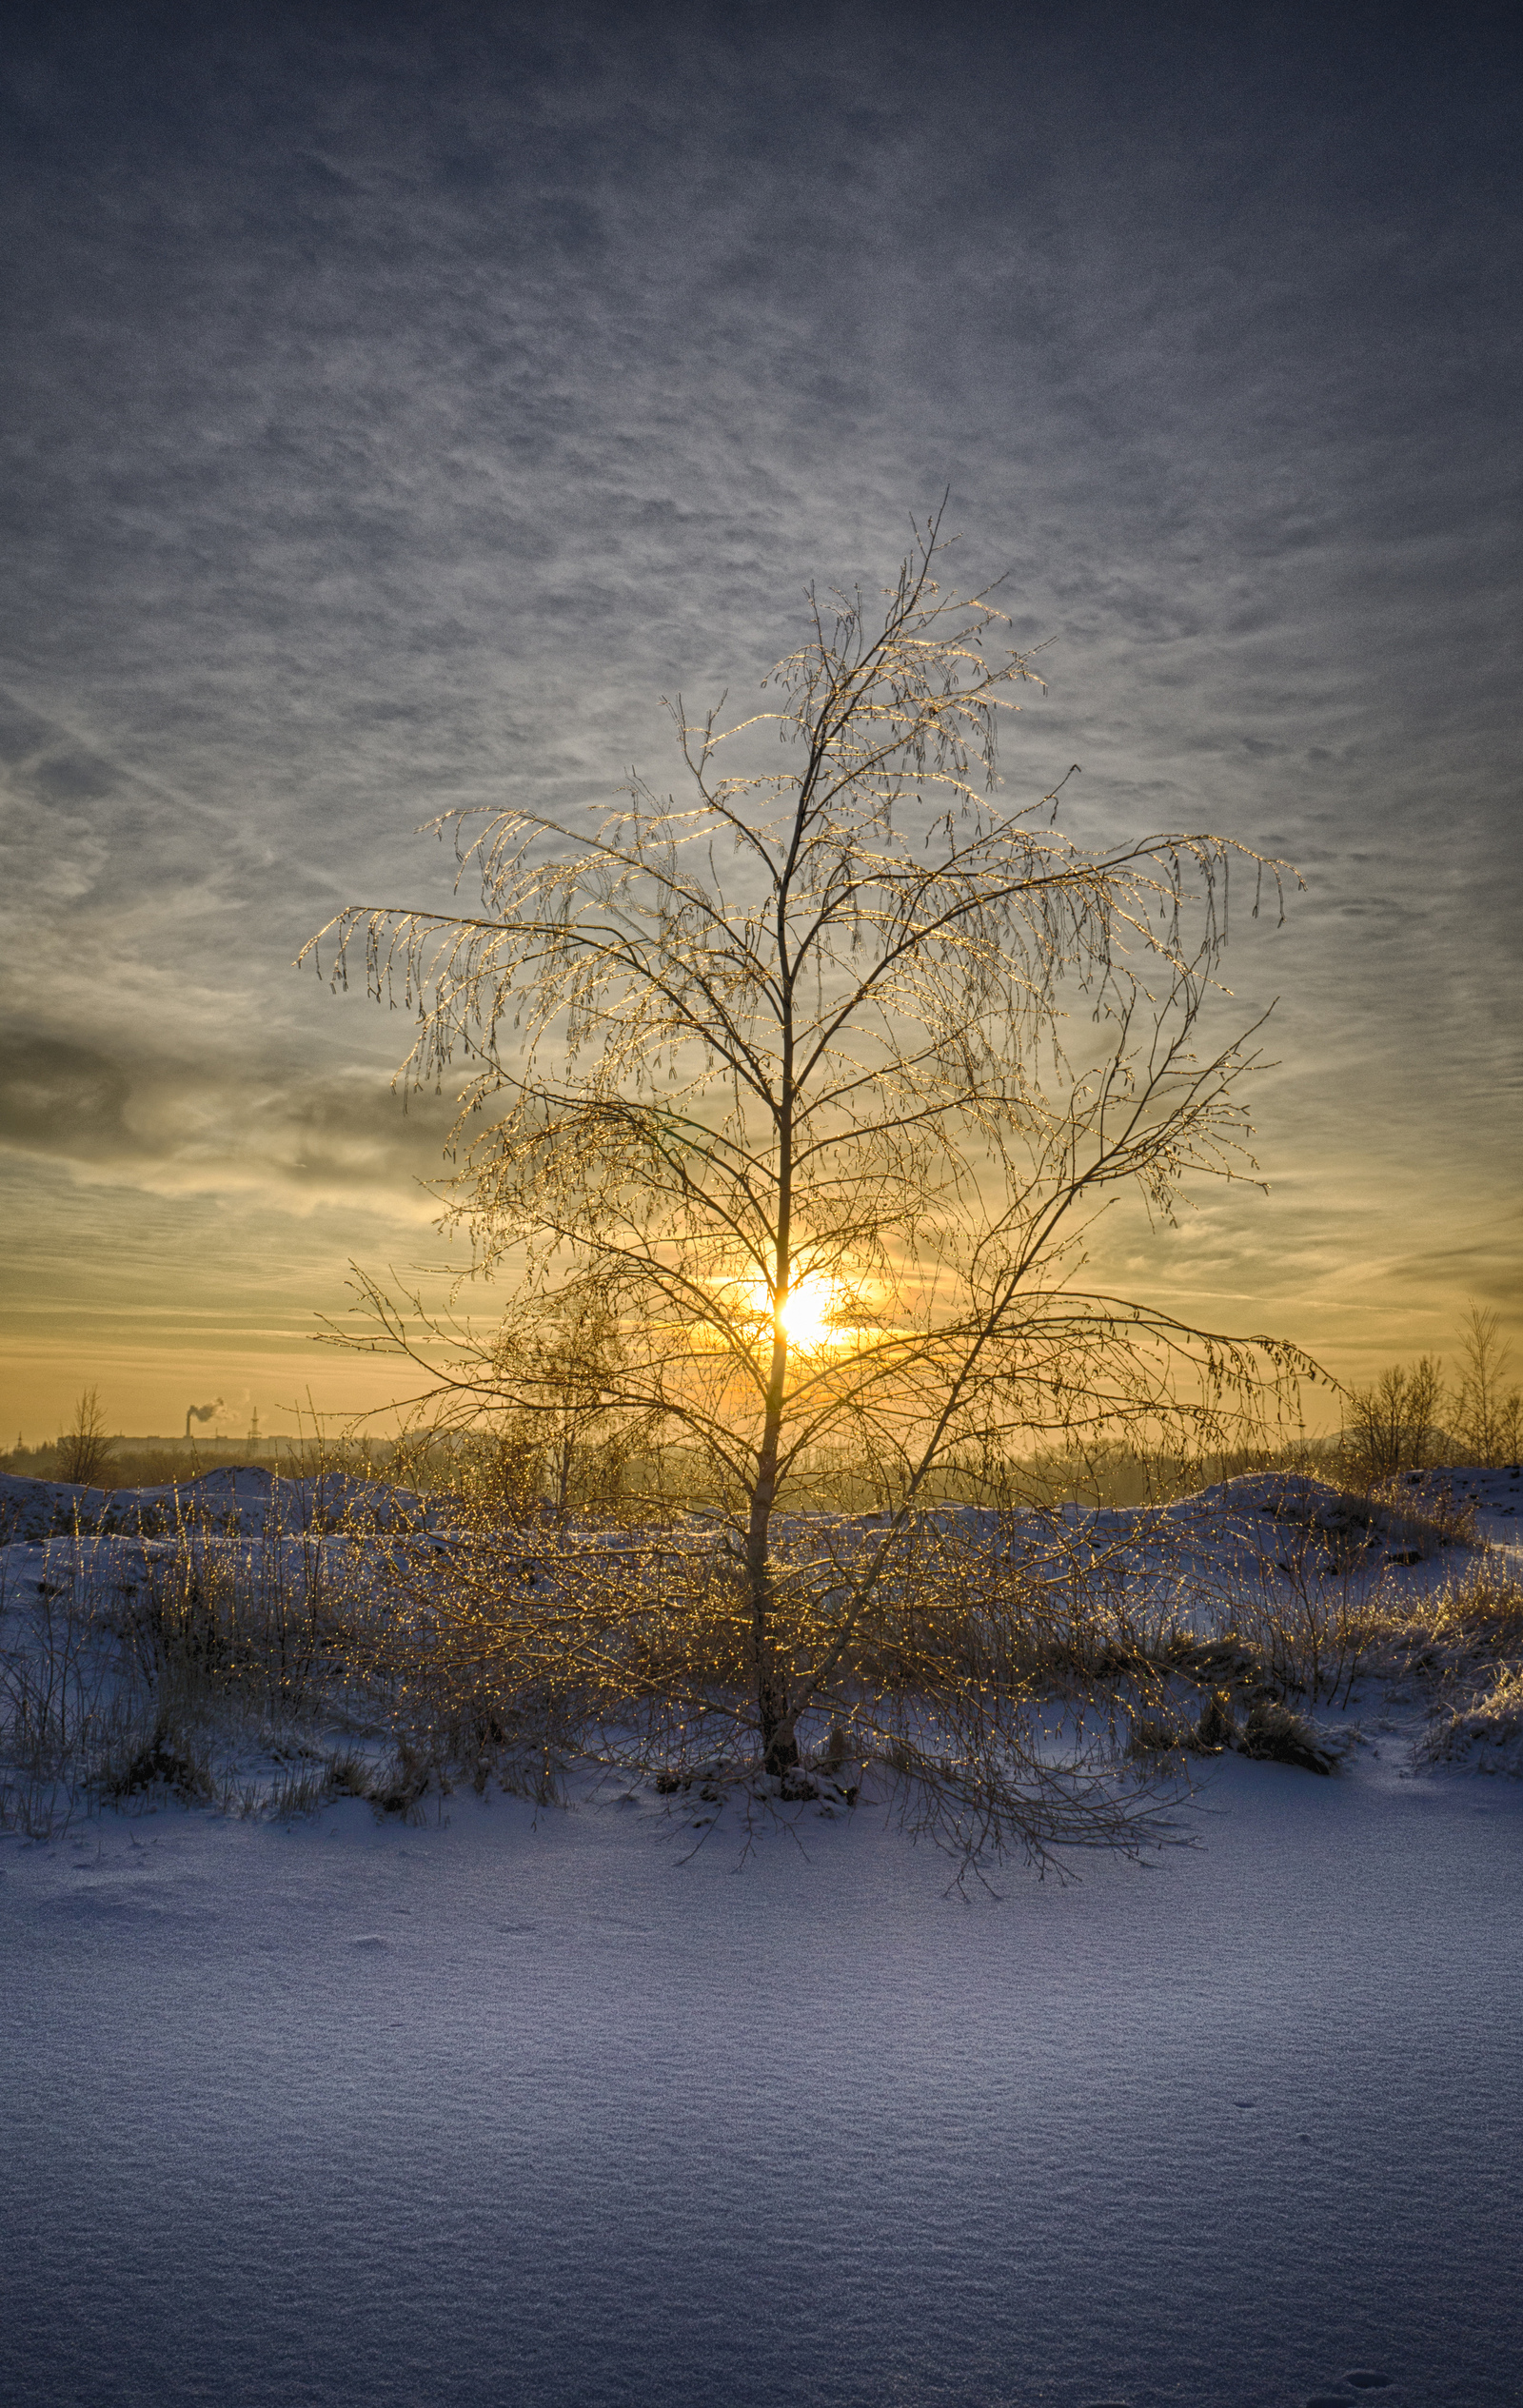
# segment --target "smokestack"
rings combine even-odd
[[[212,1403],[199,1407],[192,1405],[187,1410],[185,1435],[188,1442],[191,1437],[191,1420],[204,1423],[211,1419],[222,1407],[224,1401],[219,1397]]]

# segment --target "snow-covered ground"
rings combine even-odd
[[[564,1811],[457,1795],[410,1826],[349,1800],[288,1826],[182,1808],[90,1818],[48,1844],[0,1840],[0,2398],[20,2408],[1025,2408],[1025,2403],[1268,2408],[1376,2397],[1397,2408],[1516,2408],[1523,2383],[1523,1782],[1415,1764],[1420,1703],[1368,1687],[1336,1717],[1360,1732],[1334,1780],[1228,1755],[1202,1767],[1182,1845],[1137,1866],[1098,1860],[1066,1888],[1008,1869],[998,1899],[948,1897],[946,1859],[910,1846],[879,1811],[758,1827],[749,1855],[732,1806],[699,1845],[652,1790],[584,1797]],[[1485,1535],[1513,1541],[1518,1483],[1485,1480]]]

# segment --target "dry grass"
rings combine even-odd
[[[829,1664],[800,1714],[798,1768],[763,1779],[744,1589],[724,1539],[690,1525],[651,1531],[475,1528],[449,1536],[379,1528],[356,1506],[346,1529],[245,1541],[185,1523],[139,1550],[54,1543],[53,1576],[8,1627],[23,1637],[0,1660],[0,1823],[39,1833],[95,1805],[209,1799],[230,1811],[297,1815],[346,1795],[414,1817],[458,1786],[555,1799],[574,1764],[653,1784],[700,1823],[726,1793],[849,1807],[871,1781],[968,1867],[1012,1852],[1046,1866],[1076,1846],[1137,1849],[1157,1833],[1157,1792],[1196,1755],[1227,1748],[1327,1771],[1331,1756],[1291,1701],[1345,1698],[1363,1670],[1432,1684],[1452,1753],[1484,1723],[1511,1731],[1523,1650],[1523,1590],[1488,1553],[1437,1592],[1411,1604],[1366,1543],[1380,1522],[1353,1500],[1335,1529],[1277,1522],[1262,1562],[1212,1600],[1217,1631],[1200,1634],[1201,1596],[1159,1580],[1144,1610],[1128,1586],[1129,1549],[1092,1557],[1053,1520],[1045,1562],[1033,1569],[1029,1526],[932,1512],[912,1529],[878,1591],[849,1625],[843,1610],[866,1538],[860,1523],[799,1524],[779,1550],[773,1632],[792,1679]]]
[[[1394,1670],[1468,1672],[1523,1658],[1523,1583],[1497,1553],[1487,1551],[1459,1577],[1404,1609],[1388,1602],[1380,1619],[1380,1633]]]
[[[1474,1549],[1478,1544],[1476,1501],[1457,1492],[1447,1483],[1424,1491],[1420,1501],[1412,1494],[1411,1481],[1398,1481],[1367,1492],[1372,1521],[1394,1559],[1414,1562],[1431,1560],[1437,1553],[1455,1549]]]
[[[144,1545],[125,1581],[123,1549],[54,1544],[71,1567],[68,1583],[29,1606],[9,1669],[0,1753],[57,1790],[0,1807],[29,1829],[96,1803],[212,1798],[233,1811],[302,1812],[346,1793],[405,1815],[459,1784],[553,1799],[573,1764],[660,1781],[683,1801],[742,1786],[760,1799],[852,1804],[874,1767],[914,1828],[934,1833],[966,1865],[1016,1851],[1045,1866],[1069,1847],[1141,1845],[1148,1783],[1123,1771],[1131,1713],[1167,1686],[1156,1631],[1126,1612],[1118,1584],[1070,1569],[1035,1582],[1004,1551],[931,1519],[911,1534],[869,1607],[848,1625],[842,1610],[863,1538],[846,1525],[808,1532],[779,1564],[774,1636],[797,1680],[833,1651],[837,1659],[800,1714],[801,1765],[781,1778],[763,1779],[743,1589],[725,1541],[710,1534],[465,1530],[448,1538],[367,1528],[248,1544],[189,1526]],[[390,1760],[337,1759],[321,1740],[337,1723],[389,1742]],[[282,1765],[262,1787],[225,1767],[252,1750]]]
[[[1490,1551],[1465,1573],[1406,1612],[1388,1615],[1381,1635],[1386,1663],[1394,1673],[1415,1678],[1433,1692],[1429,1725],[1418,1749],[1418,1762],[1434,1765],[1467,1756],[1488,1767],[1523,1771],[1523,1582]]]
[[[1315,1560],[1309,1550],[1297,1549],[1244,1573],[1230,1606],[1231,1640],[1243,1653],[1244,1675],[1280,1700],[1295,1695],[1334,1704],[1347,1702],[1359,1676],[1369,1668],[1379,1625],[1376,1586],[1354,1572],[1340,1572]]]
[[[1413,1594],[1383,1572],[1361,1589],[1355,1582],[1281,1581],[1274,1589],[1262,1583],[1238,1616],[1238,1633],[1256,1648],[1268,1686],[1282,1697],[1291,1692],[1347,1700],[1360,1673],[1416,1688],[1429,1698],[1430,1725],[1416,1750],[1419,1763],[1450,1762],[1478,1747],[1510,1747],[1523,1733],[1523,1584],[1499,1554],[1488,1549],[1457,1575],[1433,1590]]]
[[[356,1700],[357,1636],[375,1606],[362,1570],[365,1539],[335,1543],[311,1532],[242,1544],[182,1514],[168,1539],[148,1537],[133,1548],[79,1536],[49,1546],[45,1575],[33,1592],[0,1594],[0,1826],[43,1837],[94,1804],[210,1799],[240,1811],[249,1805],[249,1786],[216,1767],[252,1749],[277,1764],[293,1753],[316,1755],[310,1732],[346,1718]]]
[[[1431,1640],[1425,1623],[1437,1616],[1454,1634],[1465,1618],[1478,1619],[1474,1601],[1497,1584],[1495,1559],[1484,1552],[1463,1576],[1414,1602],[1400,1574],[1413,1567],[1477,1545],[1474,1503],[1442,1490],[1416,1503],[1401,1486],[1375,1491],[1320,1484],[1315,1491],[1292,1494],[1270,1521],[1271,1537],[1238,1548],[1233,1568],[1197,1606],[1210,1605],[1223,1644],[1243,1659],[1232,1677],[1272,1697],[1347,1705],[1359,1679],[1370,1672],[1396,1677]],[[1199,1650],[1184,1645],[1185,1658]]]
[[[733,1787],[780,1800],[853,1804],[871,1773],[897,1794],[907,1825],[943,1843],[965,1866],[1014,1852],[1047,1866],[1074,1846],[1138,1847],[1156,1825],[1150,1789],[1157,1767],[1126,1777],[1127,1739],[1137,1714],[1164,1703],[1177,1671],[1166,1653],[1173,1628],[1129,1606],[1116,1568],[1056,1561],[1039,1580],[1020,1566],[1006,1533],[970,1532],[956,1516],[928,1515],[908,1534],[888,1576],[855,1619],[845,1616],[853,1573],[867,1543],[860,1526],[810,1526],[778,1558],[772,1633],[790,1680],[804,1691],[797,1768],[763,1779],[744,1589],[726,1543],[709,1533],[464,1536],[445,1547],[408,1539],[388,1549],[386,1577],[396,1609],[371,1666],[391,1689],[415,1764],[541,1797],[555,1796],[572,1761],[599,1763],[622,1779],[652,1779],[663,1794],[708,1806]],[[829,1675],[808,1688],[809,1668],[824,1662]]]
[[[1176,1698],[1163,1713],[1141,1713],[1133,1726],[1132,1752],[1150,1762],[1230,1747],[1326,1772],[1335,1758],[1311,1723],[1291,1711],[1292,1699],[1348,1706],[1361,1677],[1417,1683],[1430,1693],[1433,1725],[1418,1751],[1420,1762],[1451,1757],[1483,1737],[1504,1746],[1515,1735],[1518,1667],[1523,1666],[1523,1587],[1495,1551],[1485,1549],[1439,1589],[1414,1592],[1400,1574],[1413,1565],[1477,1544],[1474,1503],[1443,1492],[1410,1503],[1404,1485],[1376,1492],[1322,1489],[1278,1513],[1269,1544],[1239,1551],[1235,1570],[1194,1611],[1212,1610],[1218,1635],[1209,1642],[1181,1630],[1164,1651],[1177,1671],[1209,1688],[1198,1720],[1191,1724],[1188,1699]]]
[[[1506,1749],[1511,1753],[1504,1768],[1523,1776],[1523,1664],[1494,1667],[1473,1684],[1467,1694],[1448,1699],[1436,1708],[1419,1749],[1420,1760],[1432,1766],[1471,1756],[1490,1767],[1501,1761],[1493,1755],[1489,1762],[1482,1751]]]
[[[1180,1764],[1188,1756],[1213,1756],[1234,1751],[1258,1761],[1282,1763],[1324,1776],[1334,1772],[1338,1751],[1327,1745],[1312,1723],[1275,1697],[1251,1696],[1242,1724],[1236,1719],[1238,1700],[1230,1689],[1210,1689],[1193,1725],[1178,1709],[1166,1715],[1139,1714],[1134,1721],[1129,1742],[1129,1754],[1156,1764]]]

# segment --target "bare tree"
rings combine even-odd
[[[635,780],[587,836],[524,806],[475,822],[449,814],[463,878],[480,880],[477,913],[351,906],[310,946],[342,980],[358,947],[371,993],[414,1011],[419,1033],[404,1075],[419,1084],[468,1064],[446,1214],[470,1230],[477,1262],[619,1332],[618,1365],[599,1393],[700,1463],[744,1608],[749,1711],[758,1760],[779,1777],[797,1766],[800,1715],[846,1713],[870,1619],[891,1594],[924,1511],[957,1481],[1008,1495],[1013,1468],[1037,1440],[1130,1433],[1199,1449],[1245,1427],[1313,1368],[1288,1346],[1189,1328],[1148,1305],[1084,1287],[1085,1233],[1109,1197],[1130,1189],[1165,1221],[1192,1175],[1253,1176],[1237,1081],[1253,1061],[1248,1036],[1211,1038],[1232,859],[1277,895],[1276,867],[1209,834],[1177,832],[1087,848],[1057,827],[1058,790],[1011,808],[996,773],[997,725],[1034,669],[999,641],[1006,623],[988,592],[960,602],[938,590],[932,521],[873,619],[858,594],[809,601],[807,640],[763,681],[768,706],[730,727],[670,705],[689,788],[682,803]],[[851,1561],[804,1562],[778,1543],[779,1514],[811,1503],[832,1450],[865,1467],[883,1512]],[[503,1360],[488,1345],[449,1371],[452,1393],[500,1394]],[[947,1742],[969,1781],[991,1726]],[[911,1777],[924,1773],[925,1746],[900,1728],[895,1744]],[[428,1351],[397,1313],[380,1342]],[[801,1584],[822,1610],[800,1620]]]
[[[1394,1479],[1402,1471],[1423,1468],[1432,1461],[1444,1397],[1440,1359],[1424,1355],[1412,1367],[1390,1366],[1371,1384],[1350,1390],[1345,1400],[1343,1444],[1357,1477],[1374,1486]]]
[[[82,1392],[69,1431],[60,1437],[58,1444],[58,1477],[65,1482],[88,1485],[98,1480],[109,1457],[110,1442],[94,1386]]]
[[[1472,1304],[1461,1339],[1464,1367],[1454,1407],[1455,1441],[1465,1459],[1486,1466],[1517,1459],[1520,1427],[1523,1422],[1523,1392],[1506,1384],[1512,1361],[1512,1347],[1501,1336],[1499,1313]]]
[[[465,1326],[432,1323],[432,1335],[446,1356],[425,1400],[429,1433],[465,1432],[469,1442],[465,1465],[488,1508],[503,1506],[518,1516],[532,1505],[563,1529],[576,1510],[612,1510],[620,1501],[629,1459],[643,1435],[624,1400],[625,1351],[618,1322],[583,1283],[550,1294],[520,1297],[482,1345]],[[395,1354],[410,1351],[406,1312],[382,1284],[358,1269],[351,1284],[364,1302],[372,1332],[365,1341],[334,1329],[335,1342]],[[426,1320],[420,1299],[411,1299],[414,1331]]]

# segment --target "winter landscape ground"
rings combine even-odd
[[[944,1854],[909,1845],[880,1804],[824,1814],[819,1799],[745,1827],[736,1798],[697,1829],[687,1795],[588,1778],[557,1808],[465,1786],[397,1815],[336,1793],[307,1814],[270,1814],[281,1767],[246,1750],[243,1813],[148,1786],[112,1806],[96,1798],[0,1839],[5,2148],[0,2396],[21,2408],[376,2403],[983,2408],[1350,2403],[1366,2393],[1402,2408],[1498,2408],[1522,2397],[1523,1747],[1516,1715],[1465,1716],[1462,1672],[1430,1647],[1308,1710],[1338,1767],[1331,1779],[1233,1751],[1193,1759],[1172,1845],[1135,1864],[1094,1857],[1068,1885],[1014,1866],[959,1897]],[[1516,1477],[1454,1474],[1474,1517],[1470,1548],[1388,1549],[1368,1578],[1400,1583],[1414,1609],[1482,1568],[1516,1577]],[[4,1638],[10,1690],[35,1650],[40,1591],[80,1550],[142,1543],[40,1534],[57,1501],[12,1482]]]

